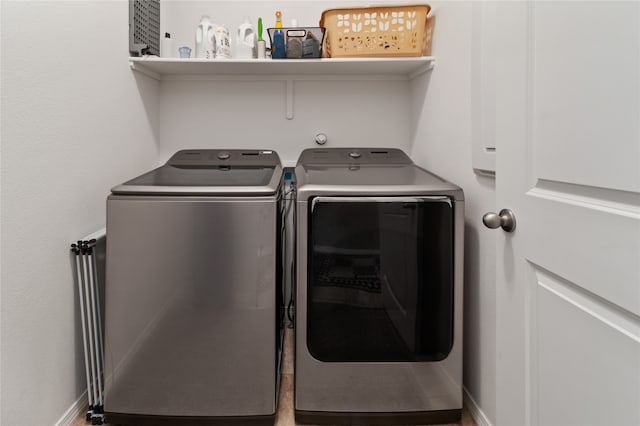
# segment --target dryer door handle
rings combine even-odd
[[[405,197],[395,197],[391,196],[371,197],[366,196],[358,197],[352,197],[354,196],[344,197],[333,196],[331,197],[319,196],[312,199],[311,210],[313,212],[318,203],[362,203],[366,202],[373,203],[371,202],[380,203],[414,203],[437,202],[445,202],[451,207],[453,203],[451,198],[447,196],[427,196]]]

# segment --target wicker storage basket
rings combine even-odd
[[[325,44],[323,51],[323,57],[379,57],[402,56],[406,57],[427,56],[431,55],[431,45],[434,17],[427,17],[431,7],[426,4],[414,5],[378,6],[373,7],[330,9],[323,12],[320,22],[320,27],[326,27]]]

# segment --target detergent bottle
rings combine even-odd
[[[215,41],[214,26],[209,17],[207,16],[202,16],[196,32],[195,55],[196,58],[214,59],[216,50]]]
[[[235,57],[238,58],[248,59],[257,57],[256,44],[257,46],[257,37],[253,26],[250,22],[248,17],[245,17],[243,23],[237,28],[237,34],[235,52]]]
[[[215,59],[229,59],[232,57],[231,52],[230,37],[229,30],[223,25],[215,25],[214,31],[215,39]]]

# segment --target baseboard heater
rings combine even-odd
[[[78,290],[78,300],[81,317],[85,367],[87,387],[87,395],[89,406],[85,419],[95,425],[100,425],[104,423],[104,347],[101,300],[101,295],[96,250],[98,245],[103,246],[107,232],[103,229],[71,244],[71,250],[74,255]]]

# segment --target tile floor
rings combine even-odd
[[[293,344],[293,329],[286,329],[283,360],[280,392],[278,410],[276,415],[275,426],[295,426],[300,425],[295,422],[294,418],[293,395],[293,360],[292,356]],[[462,418],[460,422],[443,425],[434,425],[437,426],[478,426],[465,407],[462,414]],[[84,426],[91,423],[84,420],[84,411],[70,426]]]

